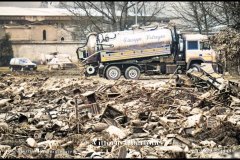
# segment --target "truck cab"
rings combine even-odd
[[[196,34],[187,34],[183,36],[184,43],[183,43],[185,50],[185,60],[187,65],[187,69],[192,68],[198,70],[197,64],[198,65],[200,65],[202,63],[212,63],[214,68],[216,69],[216,53],[212,48],[209,43],[208,38],[206,35]]]

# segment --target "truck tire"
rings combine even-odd
[[[62,70],[62,69],[61,65],[58,65],[57,70]]]
[[[14,67],[11,66],[10,69],[11,73],[12,72],[14,71]]]
[[[52,71],[52,66],[48,66],[48,70],[51,71]]]
[[[134,66],[132,66],[128,67],[125,71],[125,75],[124,73],[126,79],[139,79],[141,72],[140,74],[140,69],[138,67]]]
[[[200,72],[201,70],[201,68],[199,64],[192,64],[190,68],[196,71]]]
[[[109,66],[111,67],[107,68],[106,73],[107,74],[105,74],[107,79],[114,80],[118,80],[121,76],[121,70],[116,66]]]
[[[88,66],[86,69],[86,73],[89,75],[93,75],[95,72],[95,68],[92,66]]]

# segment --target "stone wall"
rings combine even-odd
[[[24,26],[20,25],[10,26],[5,27],[5,32],[9,34],[11,38],[12,41],[22,41],[22,40],[26,41],[69,41],[73,41],[72,36],[70,31],[66,31],[60,24],[58,25],[32,25]],[[44,40],[43,37],[43,31],[45,31],[46,39]],[[68,26],[66,26],[64,27],[68,29]]]

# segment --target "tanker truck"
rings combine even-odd
[[[216,54],[209,44],[207,35],[197,34],[181,34],[177,31],[175,26],[171,27],[162,27],[158,26],[142,27],[138,27],[123,31],[100,33],[92,33],[87,36],[87,40],[85,44],[77,49],[77,53],[78,59],[84,64],[85,76],[98,75],[107,79],[118,80],[122,75],[127,79],[138,79],[142,73],[147,75],[158,74],[168,74],[177,73],[179,74],[184,73],[191,68],[200,72],[200,67],[201,63],[211,63],[214,69],[217,70]]]

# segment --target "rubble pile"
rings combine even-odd
[[[15,76],[8,75],[0,76],[0,146],[1,158],[122,158],[200,158],[239,157],[238,152],[238,147],[240,143],[240,100],[237,95],[233,95],[225,90],[219,90],[213,87],[202,89],[194,83],[187,83],[188,79],[185,76],[186,81],[179,86],[175,84],[175,80],[169,81],[160,81],[149,82],[124,80],[114,81],[107,81],[76,78],[57,78],[44,76],[40,76],[20,78]]]
[[[224,64],[224,68],[232,74],[234,75],[236,74],[240,75],[240,58],[239,60],[240,52],[239,46],[240,44],[240,34],[238,30],[231,28],[227,28],[216,34],[210,38],[212,46],[214,47],[214,50],[218,51],[218,60]]]

